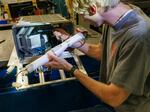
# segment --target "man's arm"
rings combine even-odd
[[[94,94],[100,99],[107,104],[113,107],[116,107],[120,105],[127,99],[130,94],[130,93],[127,92],[124,88],[111,83],[111,84],[108,85],[97,81],[89,77],[85,74],[84,74],[80,71],[79,70],[75,70],[74,75],[84,86]]]
[[[79,50],[85,54],[89,56],[98,60],[100,60],[102,55],[102,44],[100,43],[96,45],[92,44],[85,43],[83,46],[78,48],[78,50]],[[79,46],[78,44],[77,46]]]
[[[78,42],[76,43],[70,47],[75,48],[76,48],[85,54],[98,60],[102,59],[101,58],[102,52],[102,47],[101,43],[97,44],[98,45],[90,44],[86,43],[82,45],[82,43],[80,42]],[[65,31],[62,29],[55,29],[55,33],[54,31],[53,33],[59,41],[61,39],[64,40],[68,39],[70,35]],[[82,32],[81,30],[80,32]]]
[[[131,94],[127,92],[123,87],[119,86],[116,85],[111,83],[112,84],[105,84],[95,80],[89,77],[85,74],[79,70],[77,69],[74,70],[76,71],[73,71],[74,76],[88,89],[100,99],[106,103],[112,106],[112,107],[116,107],[123,103],[128,97]],[[51,62],[47,63],[47,66],[50,66],[52,68],[62,69],[68,71],[70,71],[72,68],[74,66],[69,63],[64,59],[60,58],[56,56],[52,53],[50,53],[48,54],[50,61]],[[90,55],[94,57],[92,51],[91,51]],[[82,47],[87,47],[86,45]]]

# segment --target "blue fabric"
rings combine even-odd
[[[115,112],[113,108],[105,104],[100,104],[92,107],[84,108],[86,109],[77,110],[69,111],[72,112]]]
[[[138,16],[136,12],[134,11],[132,11],[126,15],[123,19],[113,26],[113,28],[117,31],[123,28],[124,26],[124,28],[134,24],[138,21],[139,21],[137,17]]]

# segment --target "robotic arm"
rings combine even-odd
[[[32,72],[38,68],[39,67],[45,64],[49,61],[47,54],[47,53],[52,51],[56,56],[60,56],[67,48],[71,46],[75,43],[79,41],[84,39],[86,37],[81,33],[77,33],[77,34],[71,37],[62,43],[56,46],[49,51],[44,55],[39,58],[26,66],[17,74],[17,81],[14,83],[13,84],[14,87],[19,87],[23,85],[26,85],[27,81],[24,81],[27,79],[22,77],[26,77],[27,74]]]

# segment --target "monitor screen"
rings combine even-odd
[[[29,15],[30,12],[30,16],[33,12],[33,5],[32,1],[28,1],[30,2],[26,2],[14,3],[8,4],[8,5],[10,12],[12,18],[16,18],[20,16],[24,16]]]

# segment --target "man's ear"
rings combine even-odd
[[[91,15],[92,15],[96,14],[97,8],[95,5],[93,5],[89,7],[89,11]]]

